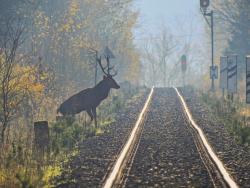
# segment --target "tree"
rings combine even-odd
[[[169,61],[173,55],[175,48],[176,50],[177,44],[173,36],[168,30],[166,27],[162,27],[159,33],[155,36],[150,36],[148,40],[145,40],[144,44],[143,45],[143,54],[144,60],[151,66],[146,66],[146,68],[150,71],[149,75],[149,79],[150,79],[152,84],[155,85],[161,85],[165,87],[170,84],[167,78],[173,65],[173,63]]]
[[[17,86],[13,83],[11,83],[13,79],[13,74],[15,63],[16,54],[17,50],[20,45],[21,41],[21,37],[24,30],[22,26],[18,26],[17,29],[14,25],[12,20],[8,20],[6,24],[5,31],[2,31],[1,39],[0,44],[1,48],[0,65],[0,75],[1,99],[1,103],[0,120],[2,125],[1,126],[1,143],[5,142],[4,141],[4,137],[5,131],[11,118],[12,114],[16,109],[14,106],[18,106],[19,102],[20,101],[14,102],[14,100],[16,94],[12,92],[14,87]]]
[[[1,35],[0,40],[0,96],[0,130],[1,132],[0,143],[4,143],[5,137],[5,132],[11,121],[15,119],[20,112],[24,101],[31,93],[37,97],[39,96],[39,93],[43,92],[44,88],[43,84],[39,82],[38,77],[38,66],[29,66],[25,65],[29,58],[25,54],[21,54],[19,50],[23,43],[25,39],[23,34],[25,30],[24,26],[20,20],[16,20],[10,19],[6,24],[5,30],[1,32],[4,35]]]
[[[94,74],[94,66],[93,57],[88,53],[90,48],[100,51],[107,46],[114,52],[115,56],[114,63],[118,70],[120,79],[125,79],[136,83],[139,78],[140,70],[140,55],[133,41],[133,30],[136,25],[138,16],[138,12],[134,11],[132,7],[133,0],[123,0],[119,1],[111,0],[52,0],[25,0],[19,1],[13,0],[9,1],[5,0],[0,12],[0,37],[2,42],[1,47],[5,51],[1,56],[1,65],[7,67],[1,73],[2,84],[4,85],[4,91],[0,91],[1,98],[11,93],[11,97],[3,98],[2,103],[6,104],[4,109],[0,111],[4,126],[4,131],[6,126],[17,114],[16,112],[24,112],[32,110],[34,116],[29,116],[30,119],[38,114],[40,109],[44,109],[44,114],[53,114],[55,110],[56,106],[48,107],[44,101],[50,101],[51,104],[56,104],[66,97],[84,88],[93,86]],[[20,36],[21,40],[8,36],[20,26],[21,20],[25,25]],[[46,75],[46,79],[36,79],[37,76],[45,77],[38,72],[40,66],[50,71],[44,71]],[[6,54],[13,48],[13,40],[18,41],[13,54]],[[6,20],[12,20],[9,28],[5,25]],[[21,74],[28,70],[30,75],[30,81],[27,77],[27,74]],[[35,96],[40,96],[40,94],[44,96],[42,102]],[[8,41],[8,47],[3,47],[4,42]],[[14,83],[15,87],[9,87]],[[43,60],[38,62],[39,57]],[[6,81],[5,77],[10,77]],[[23,111],[19,110],[19,107],[23,109]],[[5,111],[10,111],[7,113],[2,113]],[[9,63],[10,59],[12,64]],[[101,79],[102,75],[98,78]],[[15,103],[12,102],[16,99]]]
[[[149,86],[155,86],[157,82],[158,78],[157,79],[157,74],[159,63],[154,53],[154,50],[152,46],[153,38],[153,36],[151,36],[146,40],[144,42],[142,52],[142,61],[145,63],[141,64],[145,66],[143,68],[144,70],[146,79],[146,83],[149,83]]]
[[[227,43],[224,47],[223,54],[237,54],[240,63],[239,66],[239,70],[240,74],[244,73],[245,68],[245,64],[244,62],[245,56],[249,54],[250,50],[250,39],[249,41],[250,35],[249,31],[250,29],[250,12],[249,14],[250,6],[250,2],[247,0],[224,0],[222,1],[214,2],[214,6],[216,14],[217,14],[216,18],[218,23],[217,22],[218,31],[224,33],[224,35],[227,34],[226,36]]]

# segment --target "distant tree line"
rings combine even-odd
[[[140,58],[139,53],[133,41],[133,30],[136,25],[138,16],[138,12],[133,9],[133,0],[60,0],[2,0],[0,8],[0,119],[1,143],[4,139],[4,133],[9,125],[26,124],[30,124],[36,119],[50,119],[56,108],[56,105],[68,96],[84,88],[94,86],[94,72],[96,56],[95,50],[101,53],[103,49],[107,46],[112,50],[116,57],[112,62],[116,67],[119,72],[118,79],[137,83],[139,78],[140,70]],[[99,79],[103,78],[101,72],[99,72]]]

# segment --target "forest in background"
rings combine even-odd
[[[0,119],[3,125],[1,131],[7,127],[5,124],[17,123],[22,119],[31,123],[36,120],[43,119],[51,120],[55,115],[56,108],[59,103],[67,97],[84,88],[90,87],[94,86],[95,66],[95,49],[101,53],[106,46],[113,50],[116,58],[112,62],[119,73],[117,79],[122,81],[126,80],[134,83],[138,83],[139,71],[139,55],[134,43],[132,30],[134,29],[137,19],[138,13],[132,9],[132,0],[113,1],[97,0],[74,0],[70,1],[66,0],[41,0],[37,1],[29,0],[12,0],[1,3],[0,12],[0,17],[1,31],[0,29],[1,69],[0,76],[1,90],[0,94],[1,100]],[[99,72],[98,80],[102,79],[102,73]]]
[[[95,85],[96,51],[100,56],[107,45],[116,57],[110,61],[119,74],[114,78],[125,88],[130,88],[128,93],[121,89],[119,95],[114,92],[108,100],[104,102],[98,111],[100,126],[109,125],[114,119],[115,112],[124,105],[127,100],[132,97],[130,84],[138,85],[140,72],[140,54],[133,40],[133,31],[137,24],[138,13],[133,7],[133,0],[69,0],[3,0],[0,7],[0,132],[1,160],[0,181],[0,185],[7,185],[15,187],[20,184],[21,187],[46,185],[52,176],[57,172],[61,162],[67,159],[68,155],[76,152],[75,144],[85,138],[102,132],[101,128],[95,129],[86,122],[86,116],[80,117],[79,122],[70,119],[64,122],[55,123],[57,109],[60,103],[72,95],[84,89]],[[34,133],[33,123],[42,120],[50,121],[50,156],[43,160],[34,157],[33,148]],[[98,67],[98,81],[102,80],[103,74]]]

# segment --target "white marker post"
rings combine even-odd
[[[225,56],[223,57],[221,57],[220,60],[220,87],[222,90],[223,99],[224,99],[225,91],[227,88],[227,57]]]

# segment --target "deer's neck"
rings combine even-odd
[[[95,87],[95,89],[97,92],[98,99],[99,98],[102,100],[106,98],[106,96],[107,98],[111,88],[109,87],[107,83],[103,80]]]

